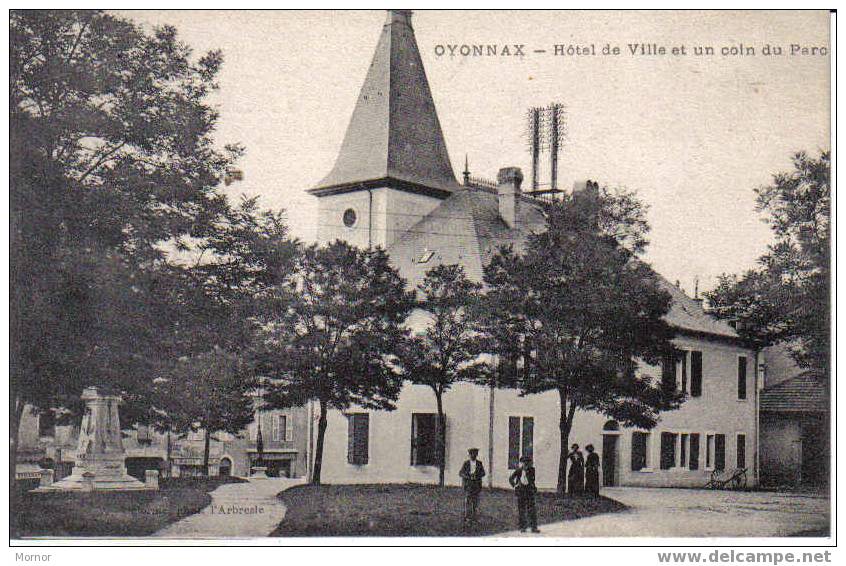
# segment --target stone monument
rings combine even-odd
[[[140,481],[127,474],[125,464],[125,451],[122,443],[118,407],[121,400],[119,396],[102,394],[95,386],[84,389],[81,399],[87,404],[81,424],[75,465],[70,476],[53,483],[51,478],[42,477],[42,482],[35,492],[59,491],[142,490],[155,488]]]

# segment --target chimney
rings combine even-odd
[[[499,170],[497,177],[497,190],[499,213],[504,222],[512,229],[516,227],[519,202],[523,177],[521,170],[516,167],[507,167]]]

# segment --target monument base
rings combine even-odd
[[[82,492],[105,491],[155,491],[155,487],[149,487],[145,484],[130,476],[118,479],[114,478],[97,481],[96,479],[92,480],[82,477],[76,477],[70,476],[49,486],[37,488],[31,491],[34,493],[57,492]]]
[[[267,467],[254,467],[251,475],[250,476],[251,479],[269,479],[266,473]]]
[[[83,491],[130,491],[156,489],[127,474],[122,457],[112,457],[94,462],[86,462],[82,465],[75,466],[71,475],[57,482],[52,482],[52,473],[43,475],[41,485],[32,492]]]

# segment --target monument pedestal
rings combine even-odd
[[[127,474],[125,466],[125,453],[122,443],[118,409],[121,397],[100,394],[95,387],[85,389],[81,398],[87,403],[80,430],[76,461],[71,475],[57,482],[44,481],[34,492],[70,491],[131,490],[145,490],[150,488],[142,482]]]

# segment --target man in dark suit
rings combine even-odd
[[[521,532],[525,532],[528,526],[531,528],[531,532],[536,533],[540,532],[537,526],[537,516],[535,496],[537,490],[535,482],[535,470],[530,457],[525,456],[520,459],[520,465],[512,474],[509,479],[511,486],[514,487],[517,498],[518,505],[519,527]]]
[[[482,487],[482,479],[485,475],[485,470],[481,462],[477,458],[479,451],[477,447],[468,449],[469,459],[464,462],[459,474],[462,479],[463,486],[465,493],[464,522],[466,526],[469,523],[476,523],[480,494]]]

